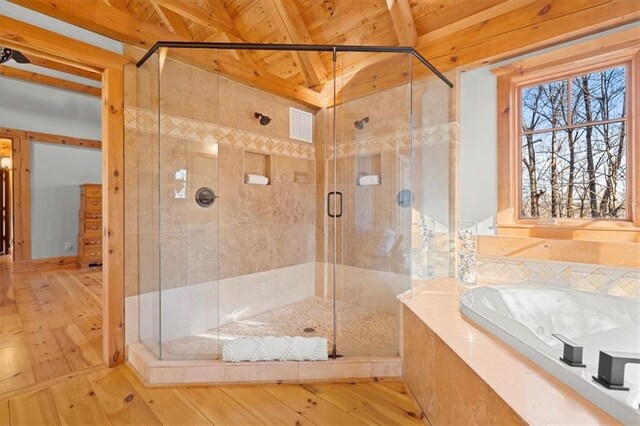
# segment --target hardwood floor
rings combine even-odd
[[[411,398],[407,395],[403,383],[395,381],[368,383],[200,387],[146,388],[126,365],[111,369],[103,368],[50,386],[8,399],[0,400],[0,425],[56,425],[60,424],[95,425],[123,424],[134,425],[248,425],[271,424],[311,425],[359,425],[368,424],[391,425],[418,425],[423,424]]]
[[[101,298],[102,274],[99,269],[62,268],[29,272],[13,273],[9,264],[0,264],[0,398],[16,391],[75,373],[102,364],[102,303]]]
[[[126,424],[133,425],[219,425],[287,424],[298,425],[423,424],[420,414],[402,382],[390,381],[363,383],[202,387],[146,388],[127,365],[109,369],[101,363],[101,270],[64,268],[31,272],[12,273],[6,264],[0,264],[0,425],[57,425],[61,424],[92,425]]]

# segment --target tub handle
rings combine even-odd
[[[621,352],[609,351],[606,352],[601,350],[599,354],[598,371],[598,376],[591,376],[596,382],[611,390],[618,390],[627,391],[630,389],[624,386],[624,379],[625,365],[631,363],[640,364],[640,353]]]
[[[574,342],[565,336],[556,332],[551,335],[563,343],[563,356],[559,358],[563,362],[573,367],[586,367],[582,360],[583,354],[583,347]]]

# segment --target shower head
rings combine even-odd
[[[259,119],[260,124],[264,126],[268,125],[270,123],[271,119],[271,118],[258,112],[255,112],[254,115],[255,118]]]
[[[354,124],[355,128],[359,130],[363,129],[364,125],[364,124],[369,123],[369,118],[368,116],[354,122]]]

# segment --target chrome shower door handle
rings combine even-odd
[[[341,192],[335,191],[333,191],[328,193],[327,198],[327,210],[328,216],[334,218],[338,218],[342,217],[343,211],[343,197]],[[333,209],[331,208],[332,204],[331,202],[332,200],[332,196],[336,197],[334,196],[338,195],[339,197],[339,204],[340,210],[338,214],[335,213],[335,205]]]

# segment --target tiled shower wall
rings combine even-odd
[[[138,69],[130,65],[125,74],[126,264],[127,312],[140,311],[139,321],[127,315],[127,342],[159,336],[159,284],[162,280],[162,340],[198,333],[233,319],[250,316],[312,295],[327,296],[327,258],[326,175],[334,156],[325,143],[331,112],[323,109],[316,114],[315,145],[298,142],[288,139],[288,106],[306,107],[186,65],[169,60],[164,64],[158,100],[157,65]],[[340,167],[346,167],[344,185],[353,196],[348,204],[351,231],[343,236],[350,241],[342,264],[351,280],[338,296],[374,309],[396,312],[396,295],[407,290],[412,252],[418,244],[415,231],[423,216],[434,220],[438,227],[438,275],[449,274],[448,230],[455,204],[454,164],[458,141],[457,93],[435,78],[413,82],[413,152],[410,147],[408,91],[406,87],[384,91],[346,103],[339,122],[346,123],[336,154]],[[270,156],[272,183],[266,187],[243,184],[243,170],[250,159],[243,152],[262,153]],[[383,186],[357,187],[353,167],[360,155],[381,155]],[[412,209],[400,210],[396,206],[398,179],[409,178],[412,171],[415,199]],[[196,188],[210,185],[221,198],[210,209],[200,209],[193,200]],[[400,242],[390,252],[378,250],[387,228],[401,229]],[[351,122],[362,114],[370,116],[370,125],[357,134]],[[252,113],[259,111],[273,118],[269,126],[260,126]],[[129,56],[137,57],[143,52],[127,46]],[[413,169],[405,162],[414,156]],[[367,232],[354,231],[367,224]],[[447,76],[456,83],[455,73]],[[187,170],[186,180],[179,172]]]
[[[289,140],[289,106],[310,111],[304,106],[168,59],[164,65],[158,94],[157,65],[138,69],[131,65],[125,72],[126,96],[125,102],[126,244],[126,291],[128,311],[140,310],[140,330],[136,329],[137,319],[128,316],[127,329],[128,341],[137,340],[138,330],[141,338],[158,339],[159,282],[165,297],[162,302],[163,340],[200,332],[240,316],[245,317],[313,295],[315,255],[315,151],[312,144]],[[243,174],[255,159],[268,162],[271,181],[267,186],[246,185]],[[221,199],[205,210],[195,204],[195,191],[202,186],[212,187]],[[259,111],[273,118],[269,126],[261,126],[253,115]],[[127,47],[128,53],[134,57],[141,55],[138,49]],[[162,113],[158,114],[158,95]]]
[[[319,112],[316,121],[316,166],[318,179],[316,232],[317,288],[324,281],[325,287],[316,290],[330,295],[333,271],[329,264],[333,259],[333,232],[326,232],[334,226],[326,211],[327,193],[333,190],[334,164],[336,173],[335,190],[345,193],[344,214],[337,220],[336,255],[339,265],[336,272],[339,276],[336,292],[339,298],[389,312],[397,312],[395,295],[407,290],[410,285],[411,262],[420,244],[419,225],[426,221],[435,225],[435,240],[431,255],[434,259],[434,274],[444,276],[450,275],[449,225],[455,215],[456,182],[455,175],[458,135],[457,73],[448,73],[447,77],[455,83],[453,90],[435,77],[414,81],[411,100],[408,86],[397,87],[345,102],[337,108],[337,145],[333,149],[333,108]],[[378,162],[382,184],[374,186],[359,186],[356,181],[361,173],[358,164],[363,161]],[[397,203],[398,192],[412,185],[415,199],[411,208],[400,208]],[[357,130],[352,122],[369,116],[369,123]],[[413,131],[409,132],[410,114],[413,114]]]

